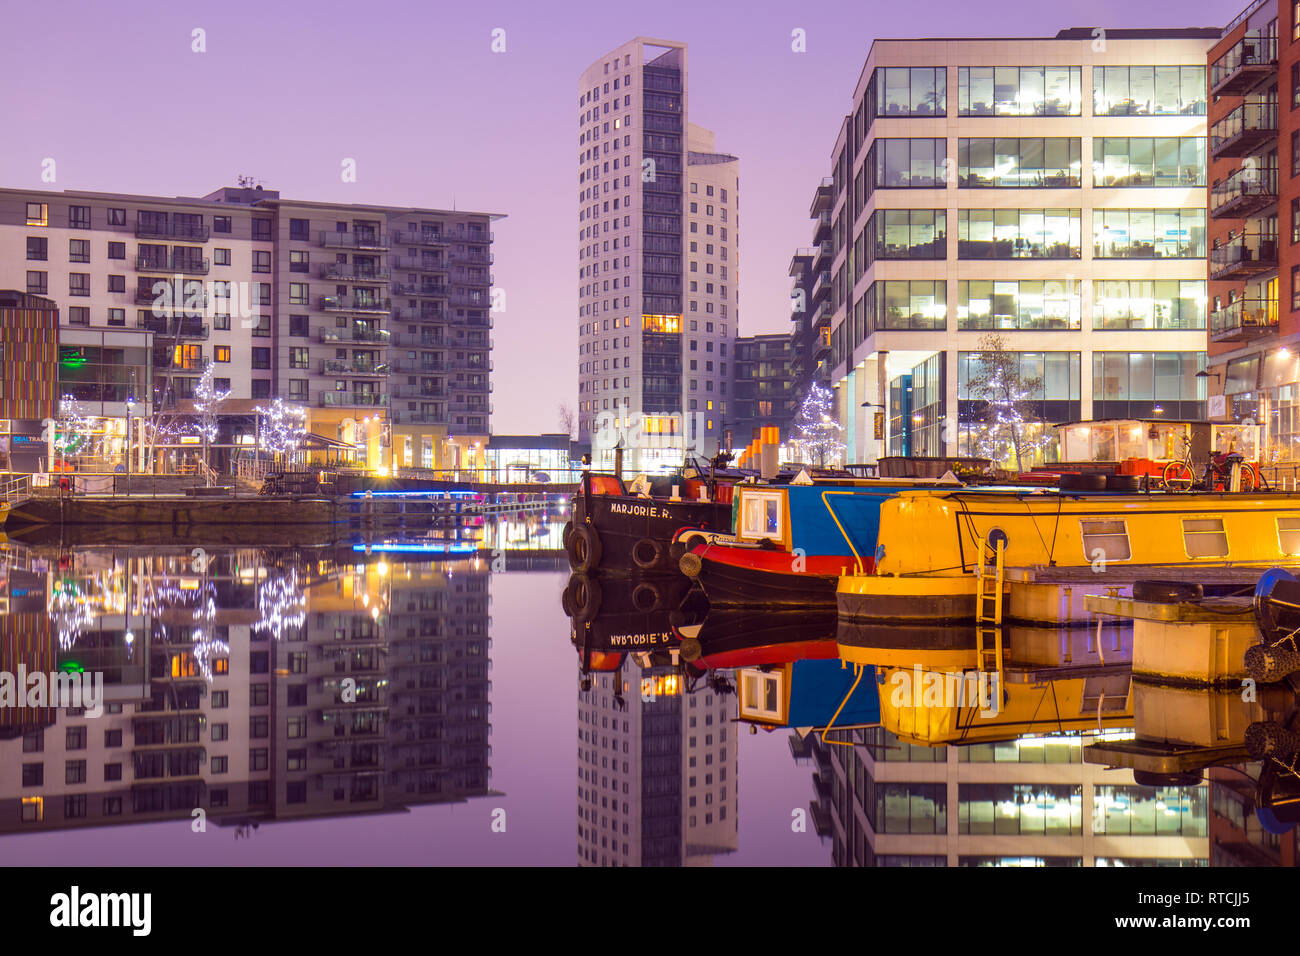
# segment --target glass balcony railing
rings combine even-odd
[[[1278,125],[1277,107],[1275,103],[1245,103],[1235,109],[1210,128],[1210,153],[1214,158],[1245,156],[1267,141],[1276,138]]]
[[[1213,218],[1243,218],[1251,213],[1267,207],[1275,203],[1277,199],[1277,169],[1249,165],[1238,170],[1225,180],[1212,186],[1210,194],[1210,213]]]
[[[343,391],[325,391],[320,393],[320,405],[324,407],[338,406],[388,407],[390,397],[386,394],[360,393]]]
[[[390,247],[389,234],[376,230],[355,230],[348,232],[327,232],[323,231],[319,233],[319,246],[327,248],[386,249]]]
[[[1278,268],[1277,235],[1267,234],[1244,234],[1217,248],[1210,250],[1209,272],[1212,279],[1223,279],[1256,275]]]
[[[1212,312],[1210,316],[1210,339],[1217,342],[1238,341],[1263,335],[1277,328],[1278,322],[1277,301],[1258,299],[1242,299],[1234,302],[1219,310]]]
[[[1242,95],[1255,89],[1277,72],[1277,37],[1253,35],[1245,37],[1233,46],[1210,67],[1210,91],[1212,95]]]

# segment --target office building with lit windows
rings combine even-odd
[[[1112,30],[1071,29],[1046,37],[874,41],[834,148],[831,195],[815,207],[818,269],[831,310],[831,375],[850,461],[870,461],[887,454],[937,455],[972,454],[988,404],[971,386],[990,333],[1001,337],[1003,350],[1014,352],[1039,423],[1119,417],[1204,418],[1207,301],[1206,54],[1222,33],[1218,28]]]
[[[738,159],[714,149],[713,133],[688,121],[687,45],[639,37],[600,57],[579,78],[578,213],[579,440],[591,443],[595,464],[610,467],[616,447],[623,447],[625,467],[649,472],[680,464],[683,454],[714,454],[727,416],[733,344],[738,322]]]

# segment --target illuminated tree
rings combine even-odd
[[[193,404],[197,414],[195,428],[202,441],[204,465],[208,466],[205,472],[205,481],[210,484],[212,471],[209,456],[210,444],[218,437],[218,411],[230,394],[229,390],[217,388],[214,381],[214,365],[208,364],[194,390]]]
[[[1040,377],[1022,378],[1019,353],[1007,350],[1003,337],[992,333],[981,339],[974,372],[968,384],[970,399],[985,402],[984,414],[973,429],[977,456],[991,459],[995,466],[1013,460],[1017,469],[1022,470],[1032,464],[1050,439],[1036,413],[1034,397],[1042,392],[1043,382]]]
[[[815,381],[810,387],[795,419],[793,440],[800,453],[801,460],[807,463],[822,466],[840,461],[846,449],[843,439],[844,427],[834,418],[833,397],[831,390]]]
[[[58,417],[51,424],[53,431],[52,441],[54,449],[60,460],[65,460],[71,456],[92,456],[96,454],[98,443],[95,437],[95,419],[89,415],[72,395],[64,395],[60,400]]]
[[[283,455],[290,455],[301,446],[307,434],[306,425],[306,410],[301,406],[287,404],[278,397],[269,407],[257,406],[256,411],[259,416],[258,447],[262,450],[271,453],[278,460]]]

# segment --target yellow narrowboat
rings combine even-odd
[[[881,504],[875,572],[843,575],[836,591],[841,618],[882,621],[973,622],[978,620],[1065,623],[1086,620],[1081,601],[1085,593],[1129,594],[1136,580],[1170,580],[1222,585],[1223,589],[1253,584],[1260,568],[1300,566],[1300,494],[1081,494],[902,490]]]

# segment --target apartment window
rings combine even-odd
[[[289,365],[291,369],[308,369],[310,366],[310,349],[306,347],[294,347],[289,350]]]
[[[111,293],[126,293],[126,279],[125,275],[108,275],[107,280],[107,291]]]
[[[48,239],[45,237],[27,237],[27,259],[35,261],[48,261]]]
[[[228,772],[228,756],[213,756],[210,761],[210,771],[214,774],[223,774]]]
[[[270,348],[254,347],[251,351],[251,367],[254,369],[270,369]]]
[[[946,69],[927,67],[882,67],[874,72],[867,94],[868,108],[872,110],[871,117],[877,116],[889,118],[919,116],[946,116]]]
[[[249,750],[249,770],[258,771],[268,769],[268,750],[265,748],[258,748]]]
[[[31,226],[48,226],[48,204],[42,203],[32,203],[30,202],[26,204],[26,225]]]
[[[252,221],[252,239],[260,241],[270,241],[272,237],[272,220],[263,218],[254,218]]]
[[[1291,108],[1293,110],[1300,106],[1300,63],[1293,63],[1290,68]]]
[[[232,217],[228,216],[213,216],[213,226],[212,231],[215,233],[221,233],[228,234],[232,233]]]
[[[310,254],[306,251],[299,251],[295,250],[290,252],[290,272],[299,273],[308,273],[310,269]]]
[[[1291,166],[1291,176],[1294,177],[1300,175],[1300,131],[1292,131],[1290,138]]]
[[[251,382],[251,397],[261,399],[270,398],[270,390],[271,383],[269,379],[253,379]]]
[[[82,206],[74,205],[69,207],[69,228],[91,229],[91,207],[87,206]]]
[[[68,750],[78,750],[85,749],[87,744],[87,734],[85,726],[68,727],[65,733],[65,748]]]
[[[115,763],[106,763],[104,766],[104,774],[103,778],[105,782],[121,781],[122,777],[122,765],[119,761]]]
[[[1290,203],[1290,218],[1291,244],[1300,243],[1300,199],[1292,199]]]
[[[253,252],[252,272],[257,273],[271,273],[271,255],[270,251],[258,250]]]
[[[213,328],[216,330],[229,330],[231,317],[228,313],[221,313],[213,315]]]
[[[81,273],[69,273],[69,296],[88,297],[90,294],[90,278],[89,274]]]
[[[224,391],[229,392],[231,389],[231,380],[228,378],[214,378],[213,380],[214,388],[220,391]],[[213,707],[223,706],[215,703],[214,702]],[[214,701],[216,697],[214,693]]]
[[[125,310],[121,308],[109,308],[107,311],[107,325],[115,327],[125,327]]]
[[[290,304],[306,305],[309,301],[309,284],[305,283],[290,283],[290,289],[289,298]]]
[[[296,241],[309,241],[309,220],[301,219],[290,219],[290,239]]]
[[[250,684],[250,706],[267,706],[269,699],[269,685],[265,683]],[[269,665],[269,657],[264,651],[250,656],[250,672],[257,673],[266,673]],[[254,670],[252,665],[255,658],[259,658],[262,666],[260,671]]]
[[[304,402],[309,400],[309,384],[308,380],[302,379],[289,379],[289,399]]]
[[[289,335],[295,337],[307,337],[309,334],[309,316],[305,315],[290,315],[289,320]]]
[[[231,350],[230,346],[218,345],[220,346],[214,346],[213,353],[214,362],[223,363],[229,363],[231,360]]]
[[[1293,266],[1291,270],[1291,309],[1294,311],[1300,309],[1300,266]]]
[[[876,139],[867,156],[870,188],[930,188],[943,187],[945,183],[942,167],[946,154],[946,141],[942,139]]]
[[[251,337],[270,337],[271,333],[271,320],[269,315],[260,315],[252,330]]]
[[[65,762],[65,783],[70,784],[80,784],[86,782],[87,766],[87,760],[69,760]]]
[[[211,707],[214,709],[224,709],[229,707],[229,691],[224,690],[213,691],[211,695]]]
[[[897,210],[879,210],[871,216],[865,231],[865,267],[876,259],[945,259],[947,252],[946,225],[946,211],[933,209],[901,209]]]
[[[127,222],[127,211],[123,208],[109,208],[107,211],[107,224],[110,226],[125,226]]]
[[[231,250],[227,248],[214,248],[213,255],[213,261],[216,266],[231,266]]]
[[[90,322],[90,311],[88,307],[81,307],[76,306],[68,308],[68,324],[72,326],[89,326]]]
[[[111,260],[125,260],[126,256],[126,244],[123,242],[109,242],[107,245],[107,258]]]
[[[257,739],[266,739],[269,735],[269,717],[266,715],[255,715],[250,717],[249,729],[250,738]]]

